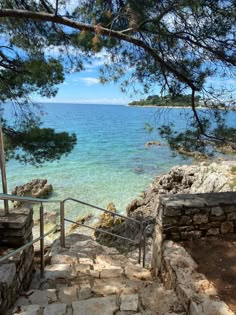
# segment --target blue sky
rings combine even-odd
[[[78,72],[70,73],[65,75],[65,79],[63,83],[58,86],[58,92],[56,97],[50,99],[42,98],[34,96],[35,101],[46,102],[76,103],[80,103],[113,104],[128,104],[132,99],[128,94],[122,93],[119,84],[112,83],[102,84],[99,81],[99,69],[102,65],[104,60],[104,55],[102,54],[95,58],[92,64],[85,64],[85,70]]]
[[[139,94],[135,93],[131,98],[130,94],[123,93],[120,88],[119,83],[113,83],[101,84],[99,81],[99,68],[103,65],[104,61],[108,61],[109,57],[105,52],[100,52],[93,60],[92,64],[84,64],[85,68],[83,71],[66,74],[64,82],[58,86],[58,92],[55,98],[47,99],[34,95],[34,100],[39,102],[62,103],[71,103],[94,104],[122,104],[127,105],[131,101],[147,97],[148,95]],[[236,79],[226,79],[218,77],[211,77],[207,79],[207,86],[213,86],[216,88],[220,88],[220,86],[225,85],[230,89],[235,87]],[[157,86],[150,94],[159,94],[161,89]],[[127,68],[127,72],[131,71]],[[136,88],[139,86],[136,83]],[[142,89],[140,85],[140,92]],[[131,89],[130,93],[132,93]]]
[[[44,99],[44,101],[54,102],[73,103],[86,103],[109,104],[128,104],[130,98],[126,94],[122,93],[118,84],[109,83],[104,85],[99,82],[99,75],[98,70],[94,68],[91,72],[83,71],[77,73],[67,74],[64,83],[59,85],[59,90],[57,96],[52,99]]]

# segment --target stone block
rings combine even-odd
[[[77,264],[76,266],[75,264],[75,269],[77,273],[80,272],[78,273],[86,274],[90,274],[90,267],[92,267],[88,264]]]
[[[58,278],[62,278],[66,279],[70,278],[72,270],[71,266],[67,264],[56,264],[52,265],[46,266],[45,271],[45,279],[52,280],[54,280]]]
[[[223,208],[225,213],[235,212],[236,210],[236,205],[225,205]]]
[[[222,221],[221,222],[226,220],[226,214],[222,214],[224,215],[216,216],[211,216],[210,219],[211,223],[212,221],[215,222],[220,221],[218,222]]]
[[[58,293],[58,297],[61,303],[67,304],[71,304],[74,301],[78,300],[78,288],[74,286],[72,287],[63,287],[59,289]]]
[[[94,285],[91,291],[98,295],[104,296],[111,295],[119,293],[120,289],[119,286],[114,283],[113,282],[114,279],[109,279],[112,281],[108,282],[107,278],[106,280],[102,279],[96,279]]]
[[[32,209],[21,209],[17,211],[15,210],[10,209],[9,212],[9,214],[2,216],[0,216],[0,230],[3,229],[21,229],[27,225],[28,221],[32,219],[32,215],[33,213]]]
[[[198,213],[202,210],[198,208],[187,208],[189,209],[185,209],[185,211],[184,211],[186,215],[190,215],[190,216]]]
[[[11,264],[4,264],[0,266],[0,284],[4,284],[8,286],[6,287],[10,287],[12,284],[16,274],[16,267],[14,263],[9,263]]]
[[[85,258],[81,257],[80,256],[79,261],[80,264],[93,265],[93,260],[89,258]]]
[[[177,225],[178,223],[178,219],[175,217],[168,217],[164,216],[162,220],[163,226],[168,226],[168,225],[172,226],[173,225]]]
[[[165,208],[164,211],[164,216],[171,216],[169,217],[175,216],[173,217],[177,216],[180,216],[181,214],[181,208],[173,208],[167,207],[169,208]]]
[[[129,265],[125,267],[125,275],[130,279],[136,278],[142,280],[150,280],[152,279],[151,272],[148,270],[138,265]]]
[[[123,311],[137,311],[138,309],[138,300],[139,302],[138,294],[121,294],[120,299],[120,310]]]
[[[123,273],[123,269],[121,267],[115,266],[107,266],[107,267],[101,270],[100,274],[100,278],[111,278],[120,277]]]
[[[117,310],[118,312],[119,308],[117,304],[117,301],[116,296],[107,296],[109,297],[93,298],[92,298],[88,300],[79,301],[75,302],[72,303],[73,314],[86,315],[90,315],[94,314],[99,315],[113,315]]]
[[[80,287],[78,295],[78,299],[81,300],[85,300],[91,297],[92,295],[91,287],[89,283],[83,283],[85,284],[81,284]]]
[[[222,234],[232,233],[234,231],[234,227],[233,222],[222,222],[220,230]]]
[[[190,304],[190,308],[189,315],[232,315],[234,314],[224,302],[215,300],[212,300],[207,297],[203,298],[202,299],[202,300],[197,303],[193,301]]]
[[[28,292],[27,293],[28,298],[31,303],[31,304],[35,304],[39,305],[44,306],[48,304],[48,299],[46,291],[36,290]]]
[[[72,255],[71,253],[71,255],[65,254],[56,254],[51,257],[51,264],[76,264],[77,262],[77,257]]]
[[[186,285],[178,284],[176,288],[176,292],[179,300],[184,306],[185,307],[187,308],[189,304],[189,302],[193,296],[193,291],[188,287]]]
[[[17,306],[13,311],[12,315],[38,315],[42,314],[42,310],[40,305],[21,305],[20,308],[20,313],[19,311],[19,307]]]
[[[181,232],[181,238],[184,240],[189,240],[198,239],[202,237],[202,231],[200,231],[194,230],[196,231]]]
[[[90,276],[92,276],[94,278],[99,278],[100,276],[100,271],[98,270],[90,270],[89,272]]]
[[[184,215],[182,216],[181,217],[179,221],[179,225],[190,225],[192,222],[192,218],[189,216]]]
[[[208,215],[206,214],[202,214],[198,213],[200,214],[195,214],[193,217],[193,223],[198,225],[201,224],[208,223]]]
[[[224,212],[222,208],[223,207],[217,206],[213,207],[211,209],[211,215],[216,216],[220,216],[224,214]]]
[[[216,235],[220,234],[220,229],[218,228],[210,228],[207,232],[206,234],[207,236]]]
[[[232,213],[228,213],[227,216],[227,220],[231,221],[236,220],[236,212],[230,212]]]
[[[66,304],[54,303],[56,304],[52,304],[48,305],[44,308],[44,312],[43,315],[66,315],[67,311],[66,312],[67,306]]]

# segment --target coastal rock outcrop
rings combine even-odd
[[[12,194],[18,196],[24,196],[36,198],[43,198],[48,197],[51,193],[53,189],[52,185],[48,183],[46,179],[35,179],[25,184],[20,186],[16,186],[12,191]],[[15,206],[13,207],[18,207],[22,205],[22,202],[18,201],[15,201],[13,205]]]
[[[149,226],[148,230],[148,235],[152,235],[154,225],[156,218],[157,211],[159,203],[159,199],[160,195],[177,194],[206,193],[217,192],[236,191],[236,173],[233,171],[236,164],[236,162],[228,161],[213,163],[204,162],[194,165],[174,166],[167,174],[156,177],[144,193],[142,199],[135,199],[128,205],[126,211],[128,216],[144,222],[144,226]],[[139,225],[135,225],[127,221],[115,226],[109,227],[109,232],[117,233],[123,236],[137,240],[139,236]],[[103,236],[102,239],[107,245],[112,244],[118,247],[122,246],[122,242],[120,240]]]

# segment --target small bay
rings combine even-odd
[[[176,117],[177,128],[181,129],[184,122],[184,116],[179,116],[181,109],[170,109],[160,118],[156,108],[147,108],[118,105],[62,104],[42,104],[43,110],[48,114],[43,117],[43,126],[54,128],[58,131],[65,131],[77,134],[77,144],[74,150],[67,156],[58,161],[47,163],[38,168],[28,165],[22,165],[15,161],[8,161],[7,166],[7,173],[9,193],[14,186],[23,184],[35,178],[46,178],[53,187],[52,199],[63,199],[69,197],[76,198],[95,205],[106,208],[109,203],[113,202],[119,212],[124,213],[128,203],[139,196],[142,191],[146,189],[154,177],[167,171],[176,164],[191,163],[191,159],[184,159],[179,156],[173,157],[170,150],[159,137],[156,130],[149,134],[145,129],[145,122],[157,126],[171,118]],[[71,219],[91,212],[91,209],[76,204],[68,203],[66,210]],[[145,143],[155,140],[160,141],[163,145],[146,148]],[[47,210],[58,209],[55,205],[47,205]]]

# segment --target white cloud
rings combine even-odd
[[[80,81],[84,83],[88,86],[95,85],[93,84],[98,84],[100,83],[99,79],[91,77],[83,77],[85,78],[80,78],[77,80],[75,81]]]

